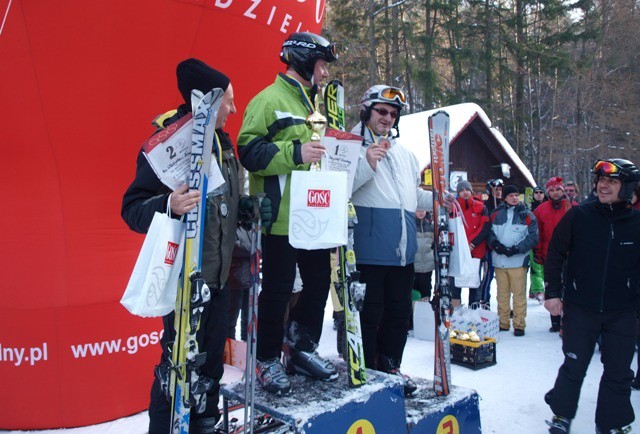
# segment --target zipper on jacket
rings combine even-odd
[[[609,221],[611,233],[611,237],[608,242],[607,249],[607,253],[605,259],[605,266],[603,272],[603,279],[601,291],[600,308],[600,313],[604,312],[604,297],[605,285],[608,267],[608,262],[610,253],[610,249],[612,242],[614,239],[614,230],[613,223]]]

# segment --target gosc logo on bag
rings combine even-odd
[[[327,190],[309,189],[307,195],[307,206],[317,208],[326,208],[330,207],[331,191]]]

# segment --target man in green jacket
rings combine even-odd
[[[280,58],[287,66],[286,74],[280,73],[273,84],[261,91],[247,106],[238,140],[238,146],[241,163],[250,173],[250,194],[263,193],[271,200],[274,217],[273,224],[266,228],[262,239],[263,269],[262,291],[259,300],[259,322],[257,344],[257,362],[258,379],[265,390],[279,395],[290,392],[291,384],[287,374],[300,373],[324,380],[333,380],[337,378],[336,366],[318,356],[316,349],[321,335],[324,310],[330,286],[330,250],[297,250],[290,245],[288,235],[291,172],[295,170],[308,170],[311,163],[320,161],[325,147],[318,141],[311,141],[312,132],[305,124],[306,119],[314,110],[313,101],[319,85],[328,79],[328,63],[337,60],[335,45],[320,36],[307,32],[291,34],[283,44]],[[295,306],[290,310],[285,332],[284,318],[294,283],[297,264],[303,281],[303,290]],[[284,362],[287,371],[280,360],[283,338],[286,344]]]

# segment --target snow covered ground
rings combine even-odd
[[[543,400],[543,394],[552,387],[558,368],[562,362],[561,341],[557,334],[549,333],[549,315],[537,301],[529,300],[526,333],[525,337],[514,337],[512,332],[501,332],[497,350],[497,365],[476,371],[452,364],[452,384],[476,389],[480,396],[480,410],[483,433],[510,434],[543,434],[548,432],[544,421],[552,415]],[[595,433],[594,419],[597,391],[602,369],[598,354],[596,350],[583,386],[577,415],[572,426],[572,433],[583,434]],[[64,430],[46,430],[37,432],[44,434],[94,434],[98,433],[129,434],[142,434],[147,432],[148,415],[145,412],[95,426]],[[402,369],[407,375],[433,379],[433,342],[418,340],[410,337],[406,348]],[[327,310],[322,340],[320,346],[320,353],[328,357],[337,357],[335,346],[335,332],[332,328],[330,305]],[[640,392],[632,391],[632,401],[637,417],[640,417]],[[633,433],[640,434],[640,420],[633,424]],[[0,433],[18,433],[22,431],[0,431]],[[463,300],[468,299],[463,291]],[[497,306],[494,299],[491,306]],[[634,359],[633,370],[637,366]]]

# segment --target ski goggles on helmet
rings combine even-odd
[[[614,162],[606,160],[598,160],[594,165],[592,171],[595,175],[606,176],[613,178],[620,178],[623,174],[623,169]]]
[[[369,97],[370,100],[379,100],[383,102],[395,103],[396,104],[405,105],[407,100],[405,94],[401,89],[393,87],[386,87],[378,92],[371,94]]]

